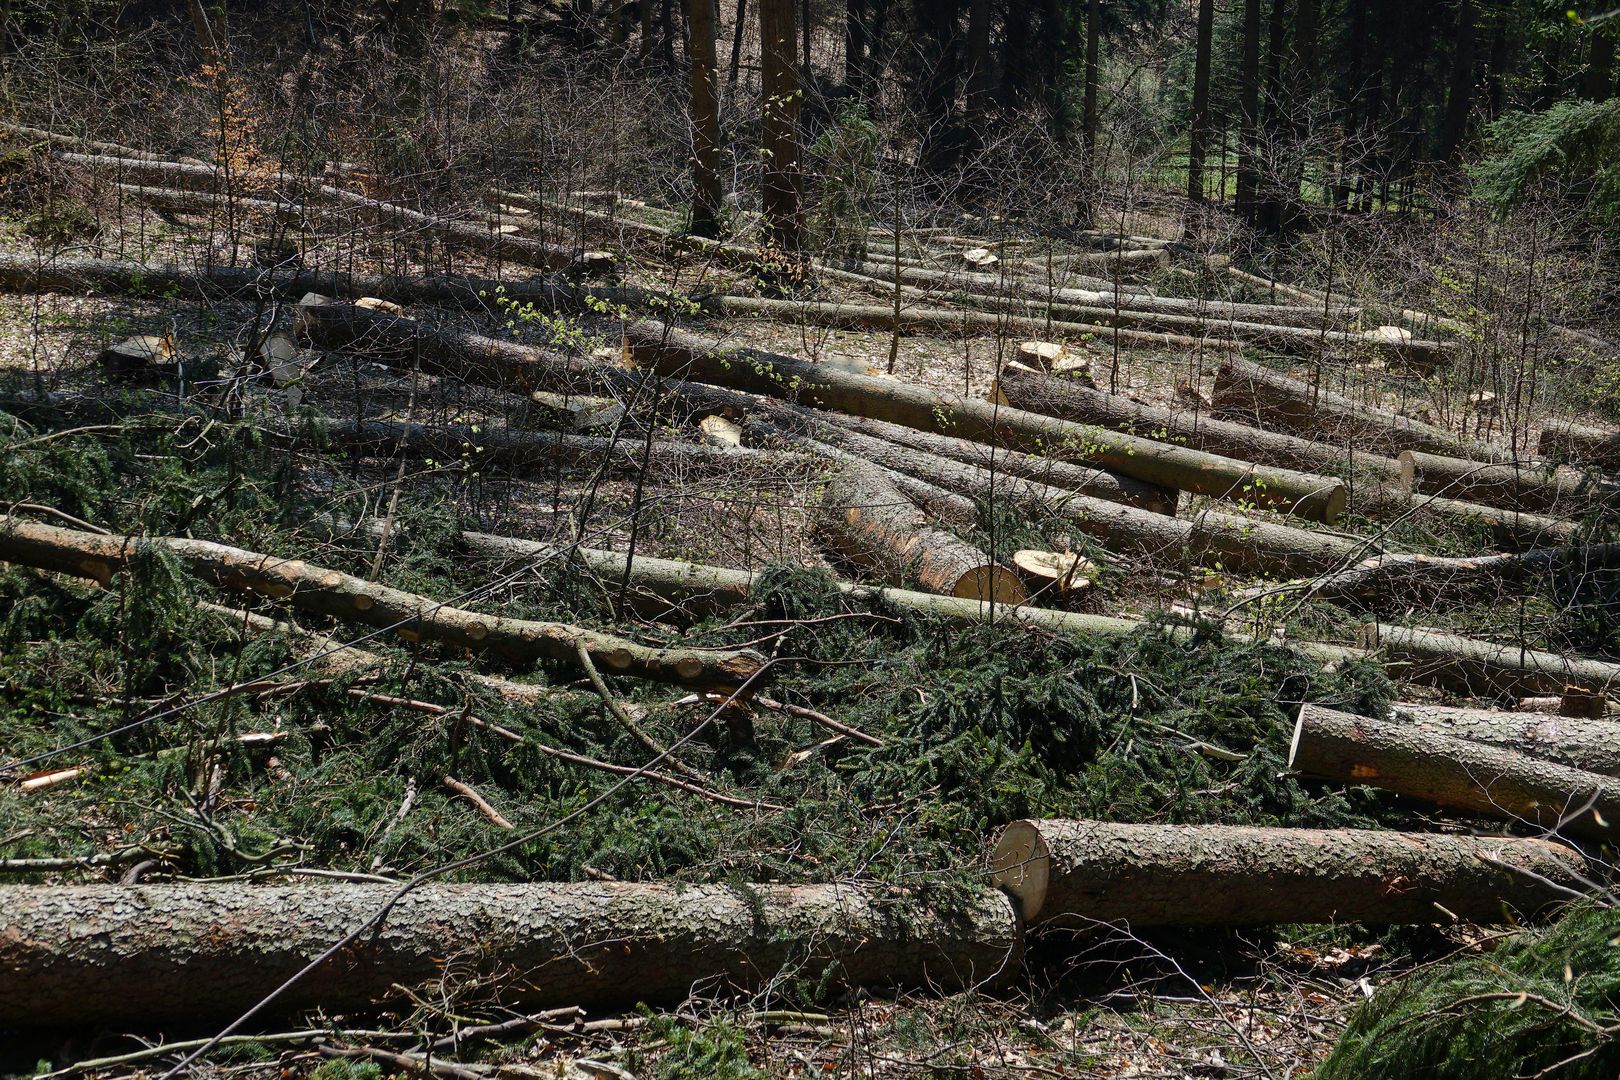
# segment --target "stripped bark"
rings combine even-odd
[[[202,579],[223,588],[287,601],[300,609],[387,629],[408,640],[432,640],[479,652],[491,652],[523,665],[549,659],[574,664],[578,645],[582,642],[596,664],[614,673],[685,685],[735,687],[761,674],[764,659],[749,650],[654,648],[612,635],[572,625],[507,618],[453,607],[421,595],[393,589],[333,570],[202,540],[161,537],[142,538],[86,533],[0,515],[0,558],[32,567],[86,577],[105,584],[126,567],[138,544],[152,544],[165,548]]]
[[[1267,468],[1191,450],[893,381],[863,376],[769,352],[736,347],[645,320],[628,327],[625,335],[637,364],[665,376],[697,380],[761,395],[801,401],[815,406],[1029,452],[1048,453],[1066,460],[1090,461],[1143,481],[1223,498],[1249,499],[1330,523],[1345,509],[1346,489],[1342,481],[1285,470]]]
[[[1307,704],[1300,710],[1289,758],[1290,766],[1306,773],[1347,783],[1372,785],[1397,794],[1500,819],[1521,821],[1537,827],[1595,839],[1611,839],[1620,825],[1620,781],[1499,747],[1423,731],[1408,723],[1374,720]]]
[[[380,925],[277,1000],[275,1012],[317,1008],[330,1012],[361,1010],[402,996],[411,986],[440,980],[450,959],[466,957],[504,972],[503,1002],[567,1002],[586,1007],[678,1000],[692,993],[751,987],[796,974],[842,987],[1005,985],[1021,968],[1022,932],[1009,900],[991,889],[970,890],[957,910],[937,913],[897,894],[838,885],[752,886],[576,883],[423,885],[388,903],[401,890],[385,884],[306,885],[0,886],[0,1023],[16,1026],[152,1023],[233,1017],[253,1005],[331,946],[380,916]]]
[[[1013,894],[1026,921],[1048,927],[1088,928],[1099,922],[1150,926],[1243,926],[1284,923],[1362,922],[1366,923],[1501,922],[1539,914],[1568,901],[1583,879],[1584,859],[1573,849],[1544,840],[1344,829],[1326,830],[1208,825],[1140,825],[1078,820],[1025,820],[1012,822],[1000,835],[992,855],[993,881]]]

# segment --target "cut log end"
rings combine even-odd
[[[992,884],[1010,896],[1017,906],[1020,917],[1027,923],[1034,923],[1045,902],[1051,871],[1050,851],[1036,824],[1029,820],[1018,820],[1005,827],[998,838],[992,853]]]
[[[1015,572],[996,563],[971,568],[958,579],[951,591],[951,595],[959,598],[1006,604],[1023,604],[1027,599],[1027,593]]]

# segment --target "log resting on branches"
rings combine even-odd
[[[1410,494],[1433,494],[1529,512],[1562,511],[1578,514],[1588,506],[1620,500],[1620,487],[1597,479],[1580,470],[1562,466],[1548,466],[1537,463],[1496,463],[1467,460],[1406,449],[1399,454],[1399,483]]]
[[[1555,461],[1565,459],[1581,464],[1591,465],[1610,471],[1620,470],[1620,433],[1571,422],[1550,422],[1542,430],[1538,444],[1538,453],[1542,458]]]
[[[1409,723],[1422,731],[1499,746],[1587,771],[1620,777],[1620,723],[1610,720],[1530,712],[1518,712],[1412,703],[1397,703],[1391,707],[1394,721]]]
[[[102,535],[35,523],[11,516],[0,516],[0,559],[108,583],[125,568],[139,544],[161,545],[202,579],[225,589],[286,601],[303,610],[390,630],[408,640],[429,639],[480,652],[491,652],[523,665],[548,660],[577,664],[580,644],[603,671],[664,682],[707,687],[737,687],[761,674],[765,661],[752,651],[647,646],[617,636],[572,625],[507,618],[453,607],[420,595],[391,588],[330,569],[206,541],[185,538]]]
[[[1501,694],[1519,697],[1551,694],[1562,695],[1569,687],[1579,687],[1599,695],[1620,694],[1620,664],[1494,643],[1450,634],[1377,622],[1363,625],[1358,632],[1358,643],[1365,649],[1379,651],[1403,679],[1443,686],[1478,698]]]
[[[808,404],[998,446],[1093,463],[1147,482],[1222,498],[1250,499],[1331,524],[1343,512],[1347,492],[1343,481],[1286,470],[1260,468],[1244,462],[897,382],[859,375],[773,353],[731,346],[648,320],[631,325],[626,332],[635,363],[665,376],[699,381]]]
[[[398,886],[366,884],[277,886],[217,884],[0,886],[0,1024],[22,1026],[156,1023],[234,1018],[336,943],[387,913],[343,952],[277,1000],[273,1011],[355,1011],[400,998],[408,988],[442,979],[447,963],[464,959],[505,973],[503,1002],[622,1007],[753,987],[797,974],[843,987],[1005,986],[1021,969],[1022,930],[1007,898],[990,889],[972,890],[953,913],[936,912],[896,894],[837,885],[463,884],[418,886],[393,902]]]
[[[1497,746],[1432,733],[1402,721],[1374,720],[1308,704],[1301,708],[1289,755],[1289,766],[1309,774],[1348,783],[1372,785],[1394,793],[1487,816],[1594,839],[1612,839],[1620,825],[1620,781]]]
[[[1454,522],[1488,529],[1496,546],[1516,551],[1524,551],[1551,545],[1566,545],[1575,541],[1581,530],[1579,523],[1573,520],[1430,495],[1410,496],[1405,508],[1419,516],[1432,515]]]
[[[1376,924],[1450,922],[1453,917],[1483,924],[1541,914],[1571,898],[1557,887],[1579,889],[1585,862],[1573,849],[1545,840],[1343,829],[1327,830],[1205,825],[1118,824],[1080,820],[1025,820],[1012,822],[1001,834],[992,855],[993,881],[1014,895],[1025,921],[1050,927],[1087,928],[1101,922],[1134,926],[1242,926],[1285,923],[1363,922]]]

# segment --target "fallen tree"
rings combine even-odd
[[[1450,604],[1467,603],[1502,595],[1528,579],[1555,572],[1578,574],[1620,566],[1620,542],[1595,545],[1541,548],[1518,554],[1503,554],[1469,557],[1446,557],[1404,553],[1383,553],[1303,583],[1302,588],[1313,596],[1336,602],[1353,602],[1376,608],[1396,608],[1444,601]]]
[[[831,471],[823,490],[817,517],[818,531],[843,558],[869,569],[891,584],[920,584],[925,591],[967,599],[1022,604],[1027,596],[1015,571],[1001,565],[977,547],[926,523],[926,516],[877,468],[845,462]]]
[[[1620,495],[1620,487],[1596,480],[1583,471],[1567,467],[1525,463],[1488,463],[1408,450],[1399,453],[1399,483],[1410,494],[1437,494],[1511,509],[1539,512],[1554,510],[1579,510],[1596,503],[1612,501]]]
[[[1344,395],[1245,360],[1233,358],[1223,362],[1218,370],[1211,401],[1218,416],[1271,428],[1279,428],[1320,441],[1330,441],[1363,453],[1394,455],[1405,449],[1465,456],[1484,461],[1504,460],[1509,452],[1495,446],[1355,400]]]
[[[614,635],[567,624],[507,618],[458,608],[418,594],[401,591],[333,570],[207,541],[185,538],[102,535],[31,522],[12,516],[0,516],[0,559],[108,583],[125,568],[139,544],[161,545],[202,579],[225,589],[286,601],[303,610],[389,630],[408,640],[431,640],[479,652],[495,653],[521,665],[544,660],[576,664],[581,647],[602,670],[656,681],[698,686],[737,687],[760,675],[765,660],[752,651],[647,646]]]
[[[1494,643],[1445,633],[1376,622],[1363,625],[1358,632],[1358,644],[1370,651],[1379,651],[1404,679],[1443,686],[1478,698],[1503,694],[1522,697],[1544,694],[1562,695],[1571,686],[1604,695],[1620,692],[1620,664]]]
[[[1498,547],[1521,551],[1549,545],[1570,544],[1580,533],[1580,525],[1572,520],[1431,495],[1408,496],[1407,510],[1420,515],[1429,514],[1443,517],[1453,522],[1483,527],[1489,531]]]
[[[1392,482],[1400,477],[1399,465],[1393,459],[1372,455],[1348,455],[1343,448],[1190,412],[1134,402],[1126,398],[1084,386],[1077,381],[1005,365],[996,379],[993,393],[1002,404],[1079,423],[1094,424],[1195,448],[1206,452],[1290,469],[1341,470],[1353,465],[1370,474],[1374,483]]]
[[[447,963],[464,961],[501,973],[502,1001],[630,1006],[756,986],[795,975],[841,987],[1003,986],[1021,971],[1022,931],[1008,899],[991,889],[971,890],[952,912],[935,911],[895,893],[839,885],[427,884],[403,893],[399,886],[354,883],[341,885],[176,884],[172,885],[0,886],[0,1023],[16,1026],[158,1023],[234,1018],[340,941],[354,944],[275,1000],[275,1013],[314,1008],[333,1013],[360,1010],[406,996],[414,985],[438,982]]]
[[[1607,470],[1620,470],[1620,433],[1571,422],[1552,422],[1545,425],[1538,440],[1538,453],[1543,458],[1551,460],[1567,459],[1578,463],[1592,465]]]
[[[1147,482],[1222,498],[1247,499],[1331,523],[1343,512],[1347,494],[1343,481],[1286,470],[1265,468],[1209,454],[893,381],[864,376],[769,352],[733,347],[650,320],[628,326],[625,335],[636,364],[665,376],[700,381],[972,440],[1070,460],[1089,461]]]
[[[1544,840],[1343,829],[1327,830],[1206,825],[1117,824],[1082,820],[1020,820],[1002,830],[992,854],[993,882],[1013,895],[1026,922],[1050,928],[1084,929],[1115,922],[1135,928],[1159,926],[1242,926],[1283,923],[1362,922],[1366,923],[1503,922],[1540,914],[1567,901],[1583,880],[1585,861],[1571,848]]]
[[[1620,776],[1620,723],[1602,719],[1399,702],[1392,707],[1393,717],[1426,732],[1504,747],[1575,768],[1611,776]]]
[[[1346,783],[1371,785],[1394,793],[1495,818],[1521,821],[1537,827],[1600,840],[1612,838],[1620,824],[1620,781],[1495,746],[1424,731],[1409,723],[1374,720],[1307,704],[1301,708],[1289,756],[1289,766],[1306,773]]]

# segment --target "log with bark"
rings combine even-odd
[[[1548,547],[1517,554],[1500,554],[1470,557],[1447,557],[1405,553],[1382,553],[1350,567],[1317,577],[1303,585],[1310,595],[1338,603],[1352,602],[1378,609],[1398,609],[1444,601],[1452,605],[1476,602],[1508,594],[1530,579],[1549,574],[1578,575],[1620,567],[1620,542],[1570,547]]]
[[[1591,465],[1607,470],[1620,470],[1620,432],[1598,428],[1573,422],[1549,422],[1542,430],[1538,444],[1538,453],[1542,458],[1555,461],[1564,459],[1581,464]]]
[[[1429,732],[1407,722],[1369,719],[1314,705],[1302,706],[1290,750],[1289,766],[1309,774],[1346,783],[1370,785],[1398,794],[1483,815],[1597,840],[1611,839],[1620,825],[1620,780],[1559,764],[1501,747]]]
[[[1620,776],[1620,723],[1606,719],[1412,703],[1397,703],[1392,706],[1392,718],[1410,724],[1423,731],[1506,748],[1568,766],[1610,776]]]
[[[898,382],[860,375],[774,353],[736,347],[648,320],[628,326],[625,334],[635,363],[665,376],[699,381],[895,423],[918,429],[1075,461],[1088,461],[1147,482],[1222,498],[1249,499],[1331,524],[1344,510],[1347,494],[1342,480],[1259,466],[1218,456]]]
[[[1407,680],[1441,686],[1479,698],[1500,695],[1523,697],[1541,694],[1563,694],[1571,685],[1604,695],[1620,694],[1620,664],[1500,644],[1441,632],[1374,622],[1363,625],[1358,632],[1358,645],[1370,651],[1376,651]]]
[[[927,523],[925,515],[877,468],[846,462],[831,472],[824,488],[817,517],[818,530],[845,559],[869,569],[891,584],[918,584],[927,592],[1000,604],[1022,604],[1027,597],[1016,572],[1000,564],[977,547]]]
[[[1284,430],[1309,438],[1353,448],[1359,453],[1394,455],[1406,449],[1471,457],[1483,461],[1506,460],[1508,450],[1382,409],[1252,362],[1234,358],[1223,362],[1217,372],[1212,401],[1217,414],[1225,418]]]
[[[1103,922],[1136,926],[1245,926],[1284,923],[1362,922],[1367,923],[1503,922],[1536,915],[1567,902],[1584,878],[1584,860],[1575,850],[1546,840],[1345,829],[1328,830],[1210,825],[1117,824],[1082,820],[1021,820],[1002,831],[992,854],[993,881],[1013,894],[1027,923],[1082,930]]]
[[[1582,532],[1579,523],[1573,520],[1430,495],[1409,496],[1405,510],[1420,516],[1434,515],[1458,524],[1482,527],[1490,532],[1496,545],[1509,550],[1523,551],[1545,546],[1571,544]]]
[[[108,583],[127,566],[139,544],[161,546],[200,578],[224,589],[285,601],[302,610],[389,630],[407,640],[432,640],[478,652],[490,652],[522,665],[545,660],[576,664],[580,646],[603,671],[682,685],[736,687],[759,677],[766,663],[754,651],[648,646],[606,633],[568,624],[508,618],[454,607],[431,598],[373,583],[338,571],[216,543],[188,538],[102,535],[35,523],[11,516],[0,516],[0,559]]]
[[[142,1024],[232,1019],[345,937],[362,931],[351,946],[278,998],[273,1013],[315,1008],[337,1014],[403,998],[417,984],[440,982],[447,964],[464,959],[500,973],[503,1002],[593,1007],[679,1000],[693,992],[716,994],[797,976],[838,987],[1003,986],[1021,971],[1022,929],[1008,899],[991,889],[970,890],[953,911],[937,912],[895,893],[841,885],[425,884],[388,903],[401,890],[389,884],[265,885],[215,883],[136,886],[0,886],[0,1024],[11,1026]]]
[[[1392,459],[1375,455],[1349,455],[1338,446],[1269,431],[1199,413],[1134,402],[1121,396],[1089,388],[1076,381],[1008,365],[998,374],[993,391],[997,400],[1006,405],[1067,420],[1141,434],[1215,454],[1293,469],[1340,471],[1352,465],[1367,474],[1371,485],[1387,484],[1400,478],[1399,464]]]
[[[1575,468],[1534,463],[1490,463],[1407,450],[1400,452],[1400,485],[1411,494],[1432,494],[1511,509],[1538,512],[1555,510],[1578,513],[1591,506],[1620,501],[1620,486],[1597,479]]]

